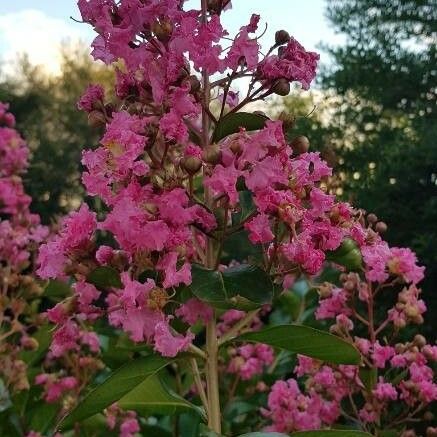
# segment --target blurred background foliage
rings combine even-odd
[[[110,69],[93,61],[88,54],[88,48],[75,45],[66,45],[61,54],[61,66],[59,75],[47,75],[42,66],[31,65],[25,56],[18,61],[15,74],[5,74],[0,83],[0,101],[9,102],[17,120],[17,127],[29,144],[32,154],[30,168],[24,179],[26,192],[33,198],[32,210],[40,214],[44,223],[49,223],[78,206],[84,192],[80,182],[80,162],[82,149],[97,144],[100,133],[88,125],[86,114],[77,109],[76,102],[89,83],[102,83],[108,91],[112,88],[113,74]]]
[[[345,45],[333,47],[323,46],[333,61],[322,69],[315,92],[291,94],[282,105],[270,101],[269,113],[282,111],[296,119],[288,133],[290,139],[299,134],[308,135],[313,150],[319,150],[335,169],[337,175],[330,185],[337,194],[367,210],[374,212],[388,224],[387,238],[393,245],[412,246],[427,269],[427,278],[424,282],[425,297],[430,307],[437,308],[437,219],[437,126],[436,122],[437,56],[437,9],[435,0],[333,0],[326,3],[326,15],[334,29],[345,36]],[[92,62],[85,48],[66,46],[62,56],[61,75],[47,76],[41,68],[30,65],[26,59],[22,59],[15,74],[1,77],[0,86],[0,100],[9,101],[18,121],[18,127],[30,144],[32,151],[31,167],[26,177],[27,192],[33,197],[33,210],[41,215],[47,224],[78,205],[83,193],[79,179],[81,149],[98,144],[99,132],[88,126],[86,116],[76,109],[76,101],[89,82],[101,82],[110,90],[112,72],[102,65]]]
[[[422,284],[429,309],[437,309],[437,112],[437,3],[433,0],[335,0],[327,3],[326,14],[334,29],[346,36],[346,44],[340,47],[324,47],[332,57],[333,63],[322,71],[319,80],[320,93],[298,100],[290,96],[285,104],[285,111],[296,116],[295,127],[290,131],[290,135],[304,134],[308,136],[313,149],[319,150],[335,169],[337,177],[333,184],[337,194],[370,212],[374,212],[389,225],[386,236],[391,245],[410,246],[416,251],[420,260],[427,268],[426,278]],[[435,338],[437,323],[428,317],[428,328]]]

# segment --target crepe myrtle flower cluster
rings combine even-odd
[[[39,297],[42,290],[33,277],[34,257],[38,244],[46,238],[49,230],[40,224],[39,216],[30,212],[31,199],[24,191],[22,176],[27,169],[29,150],[24,140],[15,129],[15,118],[8,110],[8,105],[0,102],[0,374],[7,388],[12,392],[30,388],[26,372],[27,367],[19,354],[24,350],[32,350],[38,348],[38,342],[31,336],[42,322],[33,304]]]
[[[275,238],[270,227],[294,207],[305,213],[302,190],[331,172],[315,152],[293,159],[291,148],[286,144],[280,122],[267,121],[265,128],[254,134],[242,130],[219,144],[203,144],[199,139],[210,134],[199,126],[202,111],[217,122],[204,98],[221,100],[222,116],[232,95],[232,112],[257,99],[262,99],[297,81],[306,89],[314,77],[318,55],[307,51],[285,32],[278,32],[276,42],[266,55],[261,55],[257,32],[259,16],[253,14],[248,25],[242,27],[227,50],[221,45],[228,34],[221,25],[220,15],[211,4],[207,21],[202,20],[200,10],[183,10],[181,1],[147,2],[81,1],[77,2],[84,21],[91,24],[99,34],[92,44],[94,58],[116,65],[116,102],[106,102],[103,90],[99,85],[90,85],[77,106],[88,113],[91,123],[103,123],[106,129],[97,149],[84,151],[82,162],[85,168],[82,180],[90,196],[100,196],[109,211],[102,220],[85,205],[65,219],[60,233],[40,249],[38,274],[45,279],[75,276],[74,303],[58,322],[61,332],[79,325],[74,320],[91,321],[105,314],[111,324],[127,332],[133,341],[150,343],[163,356],[173,356],[189,347],[195,337],[191,330],[176,332],[171,323],[177,317],[189,326],[197,321],[206,322],[212,317],[212,308],[193,297],[169,314],[178,287],[191,285],[191,263],[205,264],[208,239],[217,238],[239,207],[237,181],[245,183],[254,196],[258,209],[244,225],[249,230],[251,242],[269,245]],[[87,274],[98,266],[109,266],[121,272],[122,287],[112,288],[104,294],[87,281]],[[318,264],[304,267],[314,271],[321,268],[323,255],[317,244],[302,234],[302,243],[296,243],[295,256],[289,240],[289,258],[299,264],[305,245],[317,252]],[[62,352],[78,348],[82,335],[55,335],[54,347]],[[230,89],[231,81],[244,76],[251,76],[250,91],[242,101],[236,103],[237,94]],[[197,72],[209,75],[228,72],[224,79],[208,90],[199,82]],[[283,237],[283,244],[276,240],[274,253],[266,253],[275,269],[281,268],[275,261],[287,246]],[[205,192],[204,199],[192,186],[201,169],[204,175],[201,182]],[[100,234],[111,234],[116,244],[102,246],[96,243]],[[156,277],[140,280],[143,271],[156,271]],[[226,216],[219,224],[215,212],[218,208],[225,212]],[[338,232],[332,247],[340,243],[344,232]],[[99,299],[106,303],[105,308],[93,304]],[[220,265],[220,252],[214,255]]]
[[[83,21],[92,25],[98,35],[92,43],[94,58],[116,68],[115,100],[109,101],[100,85],[90,85],[78,102],[78,108],[88,113],[90,124],[106,129],[97,148],[84,151],[82,180],[89,196],[99,196],[106,212],[98,215],[85,204],[64,219],[60,231],[40,248],[38,275],[44,279],[74,280],[73,296],[49,311],[49,319],[57,325],[50,351],[55,357],[89,348],[97,353],[99,346],[91,328],[97,319],[106,318],[112,326],[125,332],[133,342],[145,342],[164,357],[174,357],[182,351],[197,349],[193,344],[199,325],[207,325],[207,347],[211,340],[209,326],[214,326],[213,337],[238,333],[248,314],[240,308],[227,311],[215,328],[216,310],[192,293],[193,264],[225,273],[229,266],[222,260],[225,241],[242,228],[248,235],[248,243],[263,252],[258,264],[278,286],[289,287],[298,276],[316,277],[331,259],[331,253],[360,272],[344,276],[341,287],[325,284],[319,288],[322,297],[316,317],[336,320],[332,331],[358,345],[368,367],[382,377],[365,397],[356,418],[366,425],[374,423],[394,397],[415,408],[419,398],[418,383],[426,385],[427,393],[419,402],[434,400],[435,390],[427,362],[435,347],[405,345],[401,353],[387,344],[383,335],[390,327],[396,331],[411,323],[421,323],[424,306],[416,287],[424,272],[409,249],[390,248],[380,237],[386,225],[368,217],[366,224],[362,211],[336,199],[325,187],[332,170],[317,152],[309,152],[307,138],[298,136],[288,145],[281,122],[258,116],[263,122],[255,131],[243,126],[223,135],[215,135],[225,120],[250,104],[274,94],[287,95],[293,83],[307,90],[315,76],[319,55],[307,50],[285,31],[276,32],[274,44],[264,53],[260,49],[259,15],[253,15],[234,37],[222,27],[221,14],[231,5],[229,0],[202,0],[201,9],[185,9],[181,0],[78,0]],[[285,430],[318,428],[332,423],[339,417],[339,403],[344,394],[363,389],[358,367],[340,367],[336,369],[302,361],[296,370],[310,380],[307,393],[293,380],[273,385],[265,415],[273,422],[272,429]],[[234,351],[228,369],[247,380],[261,373],[273,359],[273,351],[266,345],[243,345]],[[398,301],[381,325],[375,326],[373,299],[388,284],[395,286],[405,284]],[[408,372],[409,379],[397,386],[383,377],[382,370],[394,361]],[[120,283],[100,286],[90,279],[91,273],[102,266],[118,273]],[[358,321],[368,327],[370,337],[353,337],[352,332]],[[233,84],[243,77],[248,79],[247,93],[240,95]],[[214,373],[214,359],[218,351],[210,349],[207,375]],[[251,211],[244,216],[243,192],[251,198]],[[332,395],[325,395],[328,380],[340,386]],[[218,415],[210,410],[213,430],[220,432]],[[356,305],[368,306],[367,319]],[[256,325],[256,311],[247,320]],[[67,388],[73,383],[56,381]],[[243,217],[236,225],[235,216]]]
[[[360,428],[373,433],[386,429],[397,429],[402,436],[416,436],[414,430],[408,428],[411,423],[418,422],[432,423],[433,415],[429,409],[431,403],[437,400],[437,387],[434,370],[437,359],[437,346],[429,344],[423,336],[418,334],[410,341],[400,341],[401,330],[409,325],[422,324],[426,306],[416,285],[423,277],[423,267],[419,267],[414,253],[410,249],[391,248],[375,233],[372,225],[377,221],[373,213],[367,216],[367,240],[371,235],[372,245],[368,245],[365,238],[356,238],[363,255],[365,269],[363,273],[341,273],[339,287],[327,282],[317,286],[320,298],[315,315],[317,320],[327,320],[331,323],[330,331],[353,343],[362,354],[363,363],[362,367],[345,365],[334,366],[303,356],[298,356],[298,364],[295,369],[296,378],[277,382],[272,386],[268,399],[268,408],[262,410],[263,414],[273,422],[267,429],[283,432],[318,429],[334,424],[342,417],[359,424]],[[388,298],[387,293],[391,294],[395,304],[382,312],[380,298]],[[429,436],[435,435],[435,428],[429,426],[427,432]]]

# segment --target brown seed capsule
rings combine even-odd
[[[91,127],[96,128],[104,126],[106,123],[106,119],[104,115],[101,111],[96,110],[92,110],[88,115],[88,123]]]
[[[375,224],[378,220],[377,216],[375,214],[371,213],[367,215],[367,221],[371,224]]]
[[[290,36],[288,32],[284,30],[278,30],[275,34],[275,41],[276,45],[282,45],[288,43],[290,39]]]
[[[188,157],[184,157],[181,161],[181,166],[188,174],[193,175],[199,171],[202,165],[202,162],[198,157],[194,156],[186,156]]]
[[[286,96],[289,94],[290,90],[290,84],[286,79],[282,78],[276,81],[271,88],[273,93],[274,93],[281,96]]]
[[[299,155],[308,152],[310,145],[309,139],[305,136],[301,135],[296,137],[292,140],[291,145],[293,152],[295,155]]]
[[[202,159],[206,162],[210,164],[215,165],[219,163],[221,159],[221,155],[220,146],[216,144],[209,144],[202,152]]]
[[[385,233],[387,230],[387,224],[381,221],[379,222],[377,222],[375,226],[375,230],[379,233]]]

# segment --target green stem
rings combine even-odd
[[[215,315],[207,325],[206,330],[206,341],[207,359],[206,366],[207,384],[208,410],[208,425],[211,430],[217,433],[221,434],[221,418],[219,393],[218,370],[218,347]]]
[[[208,425],[211,430],[219,434],[221,433],[221,419],[218,375],[218,344],[215,314],[206,326],[206,352],[207,356],[206,365],[207,392],[208,402]],[[209,112],[210,96],[210,84],[208,72],[203,69],[202,74],[203,95],[202,114],[202,142],[203,148],[207,147],[209,143],[209,130],[210,116]],[[206,267],[210,268],[214,268],[214,241],[208,237],[206,252]],[[202,23],[207,24],[207,0],[201,0]],[[213,202],[211,194],[208,189],[205,193],[205,203],[210,209]]]

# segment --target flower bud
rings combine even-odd
[[[276,81],[271,88],[272,92],[280,96],[286,96],[289,94],[290,90],[290,84],[286,79],[282,78]]]
[[[159,21],[155,21],[151,26],[151,30],[155,35],[158,40],[162,42],[166,42],[169,40],[173,30],[173,26],[171,21],[168,19],[164,19]]]
[[[375,224],[378,220],[377,216],[373,213],[369,213],[367,217],[367,221],[371,224]]]
[[[202,159],[206,162],[210,164],[215,165],[219,163],[221,159],[221,153],[219,145],[215,144],[209,144],[202,152]]]
[[[236,155],[238,155],[242,152],[242,148],[240,142],[236,139],[232,141],[229,146],[230,150]]]
[[[290,39],[290,36],[288,32],[284,30],[277,30],[275,34],[275,44],[278,45],[282,45],[288,43]]]
[[[430,421],[434,419],[434,414],[430,411],[426,411],[423,416],[423,419],[426,421]]]
[[[375,226],[375,230],[379,233],[385,233],[387,230],[387,224],[381,221],[379,222],[377,222]]]
[[[414,338],[413,342],[414,342],[415,345],[421,348],[425,346],[427,342],[425,337],[423,335],[417,334]]]
[[[193,175],[197,173],[200,169],[202,165],[202,162],[198,157],[194,156],[186,156],[188,157],[184,157],[181,161],[181,166],[188,174]]]
[[[437,437],[437,427],[427,427],[426,432],[426,437]],[[433,419],[428,419],[431,420]]]
[[[293,152],[295,155],[299,155],[308,152],[310,145],[309,139],[305,136],[301,135],[296,137],[292,140],[291,145]]]
[[[88,124],[93,128],[97,128],[105,125],[106,123],[106,119],[104,115],[101,111],[96,110],[92,110],[88,115]]]

